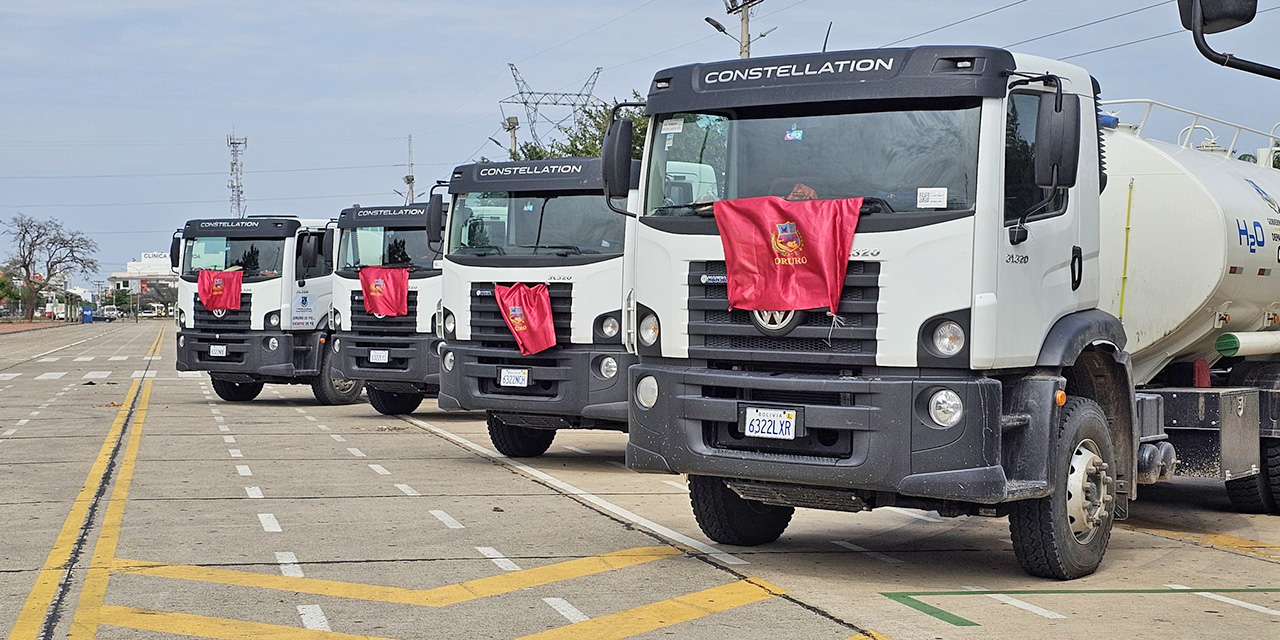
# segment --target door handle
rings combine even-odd
[[[1073,246],[1072,252],[1071,265],[1072,291],[1078,290],[1082,282],[1083,276],[1083,259],[1081,246]]]

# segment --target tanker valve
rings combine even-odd
[[[1226,313],[1220,312],[1217,315],[1215,323],[1215,328],[1222,328],[1230,323],[1230,315]]]
[[[1266,324],[1271,325],[1280,325],[1280,314],[1273,312],[1266,312]]]

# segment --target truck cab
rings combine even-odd
[[[321,404],[345,404],[357,401],[363,387],[359,383],[333,376],[326,344],[331,334],[328,322],[334,249],[325,232],[332,220],[271,216],[253,216],[241,219],[201,219],[189,221],[173,238],[172,265],[179,273],[177,314],[175,319],[178,326],[177,363],[178,371],[208,371],[218,397],[228,401],[248,401],[257,397],[265,383],[308,384]],[[242,274],[239,310],[208,309],[199,301],[198,277],[201,270],[239,270]]]
[[[441,296],[440,244],[428,241],[426,204],[390,207],[350,208],[342,211],[337,223],[338,249],[335,274],[332,325],[336,331],[332,345],[335,366],[340,377],[363,381],[371,403],[378,412],[388,415],[412,413],[426,396],[434,397],[439,389],[438,351],[441,341],[435,334],[435,312]],[[366,312],[359,272],[364,267],[408,268],[407,316],[391,316]]]
[[[558,429],[586,428],[625,431],[628,417],[626,370],[636,359],[624,348],[622,336],[622,273],[626,231],[625,218],[609,209],[602,193],[600,159],[568,158],[533,162],[472,164],[455,168],[449,185],[450,207],[446,254],[443,259],[444,291],[440,327],[444,340],[439,405],[445,409],[486,410],[490,436],[498,450],[509,456],[535,456],[547,451]],[[554,323],[555,347],[523,357],[495,299],[495,286],[512,284],[547,285]]]

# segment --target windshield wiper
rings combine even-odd
[[[874,209],[864,206],[860,213],[864,214],[885,213],[894,213],[895,211],[891,206],[887,200],[878,197],[870,196],[862,196],[864,205],[870,204],[874,206]]]
[[[530,248],[535,250],[535,254],[537,249],[548,249],[564,251],[565,253],[557,255],[568,255],[568,253],[573,253],[579,255],[583,253],[580,247],[573,245],[534,244],[536,245],[517,245],[521,248]]]
[[[505,251],[501,246],[491,245],[471,245],[467,246],[459,247],[458,251],[469,250],[492,250],[499,255],[506,255]],[[475,255],[486,255],[477,251]]]
[[[668,215],[674,212],[687,212],[695,214],[693,215],[706,216],[713,215],[714,202],[703,202],[659,207],[653,209],[652,215]]]

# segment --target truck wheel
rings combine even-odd
[[[247,402],[256,398],[261,392],[264,386],[262,382],[239,383],[212,378],[212,384],[216,394],[222,399],[229,402]]]
[[[349,380],[335,376],[330,362],[333,355],[332,349],[322,347],[322,355],[320,359],[320,373],[311,382],[313,394],[318,402],[322,405],[343,405],[357,402],[365,384],[361,381]]]
[[[1266,469],[1248,477],[1225,481],[1225,485],[1230,502],[1236,511],[1242,513],[1269,513],[1276,509],[1276,503]],[[1264,450],[1263,458],[1267,457]],[[1274,477],[1270,479],[1274,483]]]
[[[1261,473],[1252,477],[1226,482],[1228,496],[1234,508],[1245,513],[1280,513],[1280,446],[1280,440],[1263,439],[1261,443]],[[1230,383],[1235,386],[1244,386],[1265,389],[1280,389],[1280,364],[1269,362],[1241,362],[1233,368]]]
[[[1274,439],[1263,440],[1262,447],[1264,471],[1267,476],[1271,493],[1273,497],[1272,513],[1280,514],[1280,501],[1274,500],[1275,496],[1280,496],[1280,440]]]
[[[725,544],[741,546],[754,546],[776,541],[786,529],[794,513],[794,507],[780,507],[742,498],[725,484],[721,478],[704,476],[689,476],[690,499],[696,520],[704,534],[714,541]]]
[[[1015,555],[1025,572],[1034,576],[1067,580],[1092,574],[1099,566],[1108,545],[1114,518],[1113,508],[1115,485],[1109,471],[1114,462],[1114,453],[1105,416],[1099,405],[1086,398],[1070,398],[1061,411],[1053,494],[1044,498],[1014,502],[1010,514],[1010,531]]]
[[[419,393],[400,393],[385,391],[371,387],[366,389],[371,405],[380,413],[386,415],[404,415],[413,413],[419,406],[423,399],[423,395]]]
[[[556,434],[555,430],[547,429],[534,429],[508,425],[504,423],[490,411],[486,417],[489,435],[496,449],[505,456],[518,458],[527,457],[536,457],[546,452],[552,443]]]

